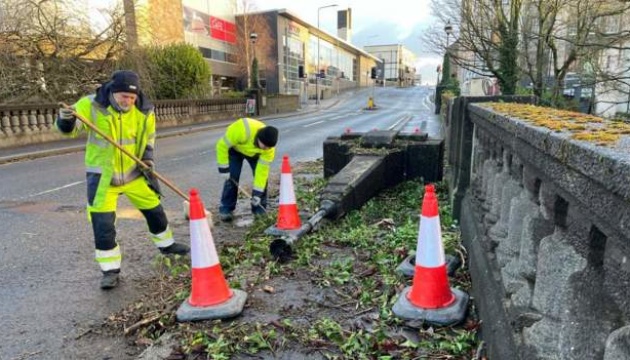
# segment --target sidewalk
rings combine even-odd
[[[27,160],[82,151],[85,147],[86,138],[79,138],[77,139],[69,139],[0,149],[0,165],[12,162]],[[236,119],[227,119],[212,122],[157,129],[157,138],[162,138],[175,136],[217,128],[224,127]],[[349,92],[333,98],[321,100],[319,106],[315,105],[315,100],[310,100],[305,104],[301,104],[301,108],[294,112],[276,114],[258,117],[257,118],[261,120],[268,120],[289,117],[302,114],[310,114],[334,106],[344,97],[348,95]]]

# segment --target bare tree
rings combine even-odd
[[[440,0],[432,3],[433,9],[444,25],[452,19],[460,19],[456,27],[456,35],[457,41],[450,47],[449,54],[453,62],[466,69],[479,74],[490,74],[497,78],[503,93],[508,94],[514,94],[519,77],[518,55],[519,39],[519,22],[523,5],[523,0],[511,0],[506,3],[501,0]],[[426,45],[439,53],[445,52],[447,46],[441,29],[435,29],[424,34],[423,39]]]
[[[124,13],[119,4],[103,12],[104,23],[96,24],[90,21],[90,14],[76,11],[82,8],[70,0],[0,0],[3,21],[0,30],[0,78],[3,84],[0,94],[0,102],[20,102],[42,100],[57,100],[75,97],[84,92],[93,90],[94,85],[107,76],[111,66],[111,61],[122,51],[125,33],[124,28]]]
[[[522,38],[521,42],[523,49],[521,53],[524,74],[531,80],[533,92],[536,96],[541,97],[546,89],[552,68],[552,53],[549,44],[553,43],[554,34],[558,32],[558,26],[561,9],[566,5],[567,0],[534,0],[526,5],[524,12],[528,16],[523,16],[521,20]]]
[[[254,1],[248,0],[240,0],[237,18],[237,43],[236,48],[237,66],[237,70],[242,79],[247,79],[247,87],[251,88],[256,84],[251,84],[251,77],[252,66],[255,53],[258,63],[258,68],[263,70],[268,74],[277,65],[268,59],[272,59],[272,52],[276,47],[276,40],[274,37],[269,24],[267,14],[256,12],[257,7]],[[251,38],[251,33],[255,33],[257,37],[254,44]]]
[[[434,11],[444,24],[452,18],[456,25],[457,40],[448,50],[453,63],[478,74],[489,74],[497,78],[504,94],[512,93],[519,79],[519,72],[529,78],[535,95],[542,96],[551,84],[552,103],[557,104],[561,102],[567,74],[572,71],[580,73],[591,83],[607,83],[601,89],[613,91],[628,91],[629,84],[627,67],[617,61],[619,65],[611,68],[609,59],[604,67],[601,63],[602,57],[620,59],[630,40],[629,29],[625,26],[630,8],[630,2],[621,0],[602,1],[598,0],[441,0],[433,3]],[[426,44],[440,54],[446,51],[445,35],[440,28],[427,32],[423,38]]]
[[[623,0],[600,1],[596,0],[569,0],[566,8],[568,12],[566,24],[567,31],[556,34],[550,38],[549,46],[552,53],[554,78],[553,98],[558,99],[564,86],[564,80],[568,71],[575,65],[589,72],[593,83],[604,81],[620,81],[623,85],[627,84],[627,72],[619,72],[619,67],[608,69],[601,68],[600,59],[612,50],[614,52],[620,52],[628,47],[624,46],[630,39],[630,32],[623,28],[623,19],[630,10],[630,3]],[[567,47],[564,56],[560,56],[559,48],[563,45]]]

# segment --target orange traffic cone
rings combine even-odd
[[[205,210],[196,189],[191,189],[190,194],[190,209],[189,213],[191,241],[192,282],[190,297],[181,305],[177,312],[178,321],[188,321],[231,317],[241,313],[247,296],[244,291],[229,288],[224,276],[207,220]]]
[[[419,230],[415,264],[415,271],[412,286],[405,289],[394,306],[393,311],[399,317],[410,320],[423,320],[440,325],[450,325],[462,321],[466,314],[468,295],[460,290],[450,288],[447,273],[444,251],[441,236],[441,231],[437,198],[433,185],[426,185],[425,189]]]
[[[298,211],[294,190],[292,174],[288,156],[284,154],[281,169],[279,204],[278,215],[276,225],[269,228],[264,232],[270,235],[287,235],[294,231],[298,231],[301,227],[301,220]]]
[[[276,225],[277,228],[283,230],[290,230],[299,229],[301,226],[301,221],[298,212],[294,190],[292,174],[288,156],[284,154],[282,163],[281,172],[279,206],[278,217]]]

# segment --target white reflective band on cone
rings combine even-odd
[[[441,230],[439,216],[429,217],[421,216],[419,231],[415,265],[428,268],[435,267],[439,267],[445,265],[445,257],[441,239]]]
[[[289,174],[281,174],[281,186],[279,200],[279,204],[296,204],[296,200],[294,190],[292,178],[292,174],[288,173]]]
[[[207,268],[219,264],[219,260],[209,227],[206,219],[190,220],[191,242],[191,263],[193,268]]]

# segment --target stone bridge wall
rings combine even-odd
[[[4,148],[66,139],[54,129],[54,123],[59,107],[56,103],[46,104],[0,106],[0,148]],[[154,102],[157,124],[157,128],[163,128],[222,120],[234,119],[245,115],[246,99],[205,99],[201,100],[162,100]],[[295,111],[299,106],[298,96],[268,97],[265,107],[261,107],[261,115]]]
[[[482,334],[487,343],[489,359],[630,359],[630,157],[628,153],[630,140],[626,134],[613,146],[605,147],[571,139],[568,134],[552,131],[494,112],[478,102],[492,99],[462,97],[450,102],[446,121],[449,171],[448,176],[454,213],[460,222],[464,242],[469,254],[469,265],[473,281],[473,295],[482,320]],[[504,98],[503,101],[533,101],[527,98]]]

